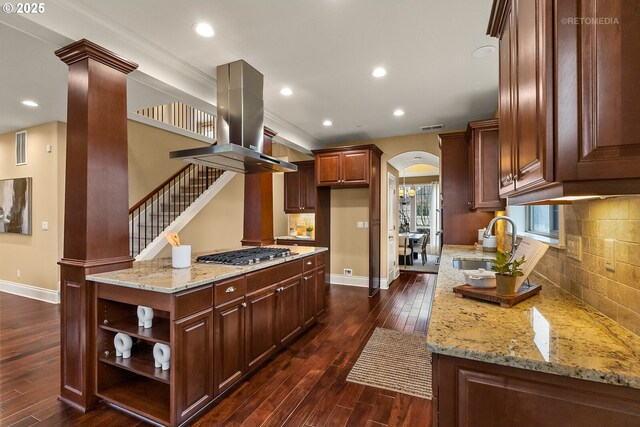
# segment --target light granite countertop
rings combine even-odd
[[[427,346],[430,352],[530,370],[618,385],[640,389],[640,337],[621,327],[615,322],[543,278],[534,274],[530,277],[531,281],[543,285],[540,293],[510,308],[504,308],[498,305],[469,298],[457,298],[451,289],[465,283],[462,273],[452,267],[452,259],[492,259],[493,255],[475,251],[472,247],[447,245],[443,249],[427,337]]]
[[[216,264],[196,263],[195,258],[200,255],[223,252],[231,250],[244,249],[249,247],[226,249],[193,254],[191,266],[187,268],[175,269],[171,267],[171,258],[162,258],[146,261],[134,262],[132,268],[103,273],[88,275],[85,279],[96,282],[165,293],[173,293],[229,278],[323,252],[329,249],[322,247],[310,247],[277,245],[277,247],[285,247],[291,249],[292,255],[252,265],[240,266],[235,266]]]

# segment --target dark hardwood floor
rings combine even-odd
[[[371,387],[346,382],[346,377],[375,328],[380,327],[424,334],[428,323],[431,293],[437,276],[403,272],[390,288],[371,299],[367,297],[367,289],[332,285],[327,295],[327,308],[319,323],[277,355],[248,380],[242,383],[222,401],[196,422],[194,426],[413,426],[431,426],[431,401]],[[93,411],[83,414],[58,401],[59,377],[59,306],[45,303],[0,292],[0,426],[142,426],[147,424],[103,404]]]

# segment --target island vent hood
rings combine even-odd
[[[243,60],[217,66],[217,93],[216,144],[206,147],[171,152],[170,157],[205,166],[242,173],[287,172],[297,171],[296,165],[274,158],[263,153],[264,129],[263,75]]]

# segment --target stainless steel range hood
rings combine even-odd
[[[242,60],[217,66],[217,90],[216,145],[200,148],[170,152],[170,158],[182,159],[188,162],[243,173],[286,172],[297,171],[296,165],[274,158],[263,153],[264,127],[263,75]]]

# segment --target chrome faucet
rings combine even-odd
[[[494,224],[499,220],[506,220],[511,223],[512,229],[512,238],[511,249],[509,253],[510,257],[509,261],[513,260],[517,247],[517,229],[516,224],[510,217],[506,216],[497,216],[492,219],[488,225],[483,235],[485,239],[486,238],[490,237],[494,227]]]

